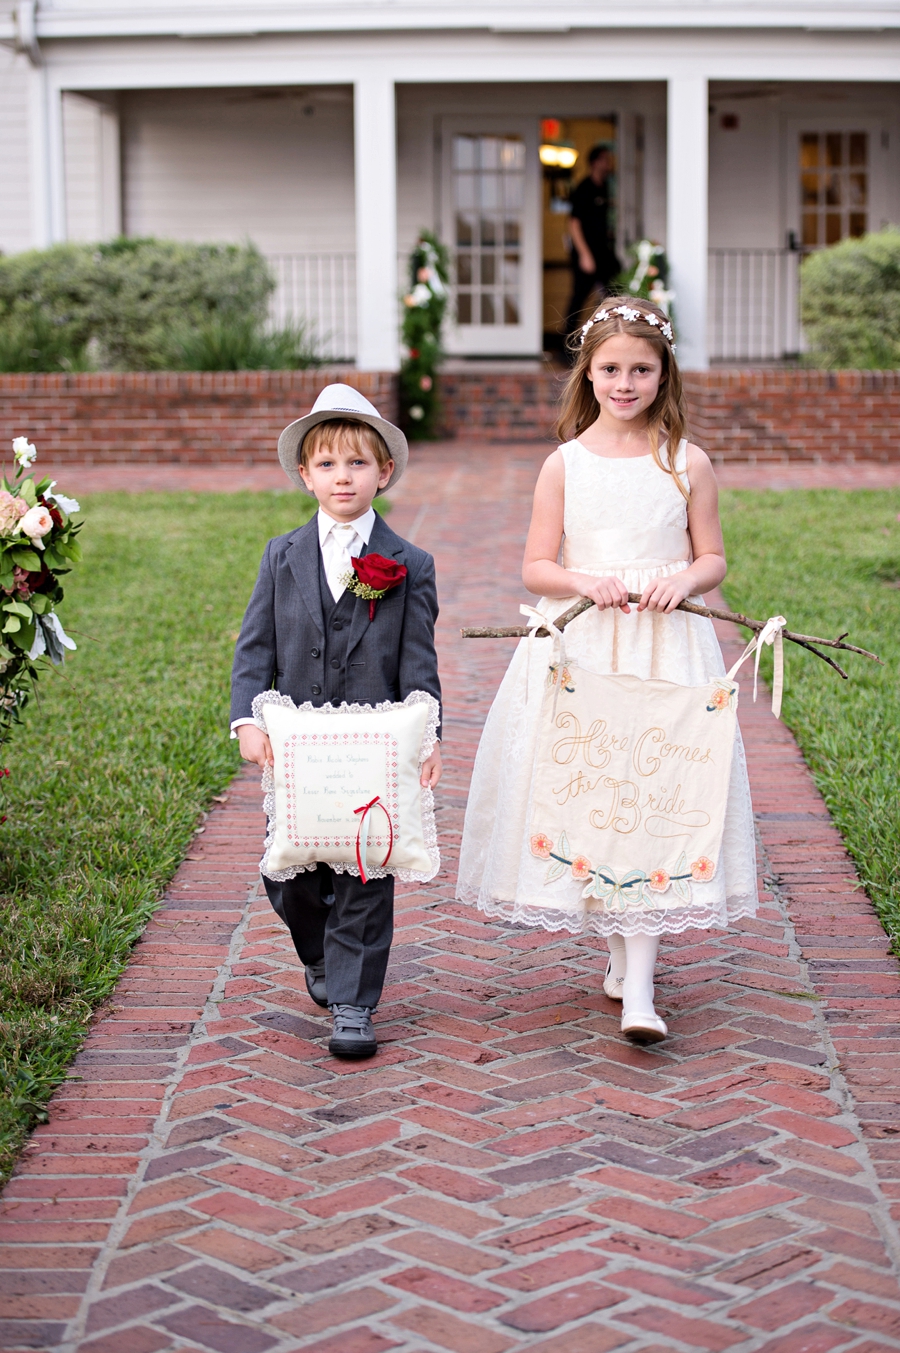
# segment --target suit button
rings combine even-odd
[[[333,623],[333,628],[336,632],[342,630],[343,626],[342,622],[337,621]]]
[[[335,658],[330,661],[330,666],[334,669],[339,669],[341,665],[340,660]]]
[[[321,694],[321,688],[318,684],[311,686],[311,691],[313,695],[317,695]]]
[[[311,651],[311,656],[314,658],[320,658],[320,650],[317,648],[313,648]]]

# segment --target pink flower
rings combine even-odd
[[[421,389],[426,392],[431,390],[433,385],[433,381],[431,376],[426,374],[421,377],[419,383]]]
[[[28,505],[25,500],[14,496],[6,490],[0,490],[0,534],[7,535],[12,533],[18,526],[20,520],[28,511]]]
[[[696,881],[709,881],[714,876],[716,864],[707,857],[701,856],[691,864],[691,876]]]
[[[543,859],[549,859],[553,844],[552,840],[544,834],[540,833],[531,837],[530,842],[530,848],[533,855]]]
[[[19,528],[23,534],[35,541],[49,533],[53,528],[53,521],[50,510],[46,507],[38,505],[27,510],[19,522]]]
[[[587,880],[591,874],[591,863],[585,856],[577,856],[572,860],[571,872],[574,879],[580,881]]]
[[[663,869],[656,869],[650,872],[648,879],[648,884],[651,890],[658,892],[665,892],[670,883],[670,875]]]

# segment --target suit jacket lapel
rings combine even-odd
[[[286,556],[300,595],[319,633],[324,636],[325,630],[319,583],[319,545],[317,516],[314,517],[294,534]]]
[[[403,541],[386,524],[377,513],[376,520],[371,533],[367,549],[362,554],[373,553],[389,558],[398,558],[402,563]],[[348,658],[365,633],[370,623],[369,616],[369,603],[358,597],[352,617],[347,653]]]

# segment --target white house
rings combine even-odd
[[[398,366],[398,266],[424,225],[437,229],[454,254],[455,307],[448,347],[459,356],[532,356],[557,324],[565,298],[565,185],[538,158],[541,136],[569,141],[582,152],[574,176],[584,173],[585,151],[597,139],[614,147],[619,249],[645,235],[665,244],[672,266],[682,358],[698,369],[713,359],[772,359],[797,349],[796,274],[801,251],[900,220],[900,2],[882,0],[645,0],[639,8],[600,0],[261,0],[0,0],[0,246],[6,253],[65,239],[96,240],[123,232],[200,240],[255,240],[279,273],[279,313],[311,315],[334,357],[354,358],[362,369],[391,370]]]

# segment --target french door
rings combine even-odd
[[[449,353],[477,356],[535,355],[541,352],[540,175],[537,120],[524,118],[447,118],[442,125],[442,236],[450,248],[452,284],[451,322],[444,338]]]

